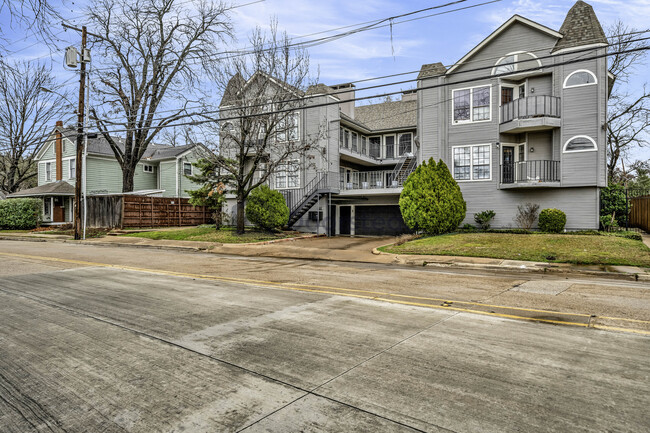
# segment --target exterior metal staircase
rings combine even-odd
[[[302,188],[282,191],[290,211],[290,216],[287,226],[290,228],[316,204],[320,200],[320,195],[329,192],[328,173],[318,173],[316,177],[309,182],[306,186]]]
[[[414,171],[417,166],[417,159],[414,154],[410,153],[405,153],[400,159],[395,168],[392,174],[392,179],[397,182],[398,185],[402,186],[410,174]]]

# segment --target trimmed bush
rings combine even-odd
[[[14,198],[0,201],[0,229],[17,230],[26,230],[36,228],[40,223],[42,219],[42,200],[34,198]]]
[[[289,210],[286,204],[284,197],[280,192],[272,190],[267,185],[262,185],[252,190],[246,203],[245,212],[246,216],[250,222],[261,228],[269,231],[288,224],[289,214]]]
[[[474,217],[475,222],[477,223],[482,230],[487,230],[490,228],[492,219],[494,218],[496,214],[494,210],[487,210],[475,214]]]
[[[423,162],[407,179],[400,197],[399,204],[402,216],[407,226],[413,230],[435,235],[455,231],[464,219],[466,214],[466,205],[459,187],[445,163],[440,160],[437,164],[432,158],[427,162]]]
[[[558,233],[562,232],[565,226],[566,222],[566,214],[562,211],[558,209],[551,208],[545,209],[540,212],[538,220],[539,229],[544,232],[554,233]]]

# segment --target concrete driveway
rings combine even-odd
[[[0,287],[0,431],[113,432],[309,431],[314,432],[366,431],[493,432],[545,431],[646,431],[650,367],[647,357],[650,339],[643,336],[529,322],[347,297],[316,290],[297,290],[286,284],[260,284],[240,279],[229,283],[233,262],[211,256],[129,249],[119,252],[122,260],[141,263],[177,262],[180,270],[212,264],[219,281],[186,274],[170,275],[154,269],[128,270],[112,264],[91,266],[73,256],[98,261],[114,253],[110,249],[85,246],[65,246],[53,260],[40,260],[34,256],[3,256],[4,270]],[[302,272],[299,264],[283,261],[276,269],[296,285]],[[486,277],[476,279],[476,288],[506,283]],[[261,266],[238,259],[250,275]],[[328,265],[322,272],[335,278],[336,269]],[[430,273],[428,283],[435,287],[440,282]]]

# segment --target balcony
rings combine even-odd
[[[394,191],[397,195],[403,186],[403,181],[398,180],[394,170],[380,170],[378,171],[354,172],[348,172],[344,174],[340,180],[340,192],[353,191],[357,193],[365,191],[369,193],[388,192]]]
[[[515,188],[560,187],[560,161],[544,160],[535,160],[533,161],[526,161],[501,164],[501,179],[500,183],[502,189]]]
[[[561,127],[561,118],[560,114],[561,106],[561,98],[547,95],[541,95],[520,98],[505,104],[500,107],[501,120],[500,129],[500,133],[517,133],[547,130]]]

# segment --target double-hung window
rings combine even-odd
[[[192,163],[188,162],[184,162],[183,165],[183,174],[186,176],[191,176],[193,173]]]
[[[297,141],[299,136],[299,113],[289,113],[282,119],[278,122],[277,131],[277,140],[280,142],[293,141]]]
[[[275,179],[275,189],[300,188],[300,175],[299,162],[296,160],[292,160],[278,165],[276,170]]]
[[[76,178],[76,159],[70,159],[69,162],[69,179],[73,179]]]
[[[49,181],[53,180],[52,179],[51,162],[47,162],[46,164],[45,162],[45,180],[49,182]]]
[[[474,180],[491,180],[491,147],[488,143],[484,145],[479,145],[459,146],[453,147],[453,175],[454,179],[467,181]]]
[[[452,90],[453,114],[453,123],[464,123],[486,121],[491,120],[491,86],[473,87],[475,88]]]

